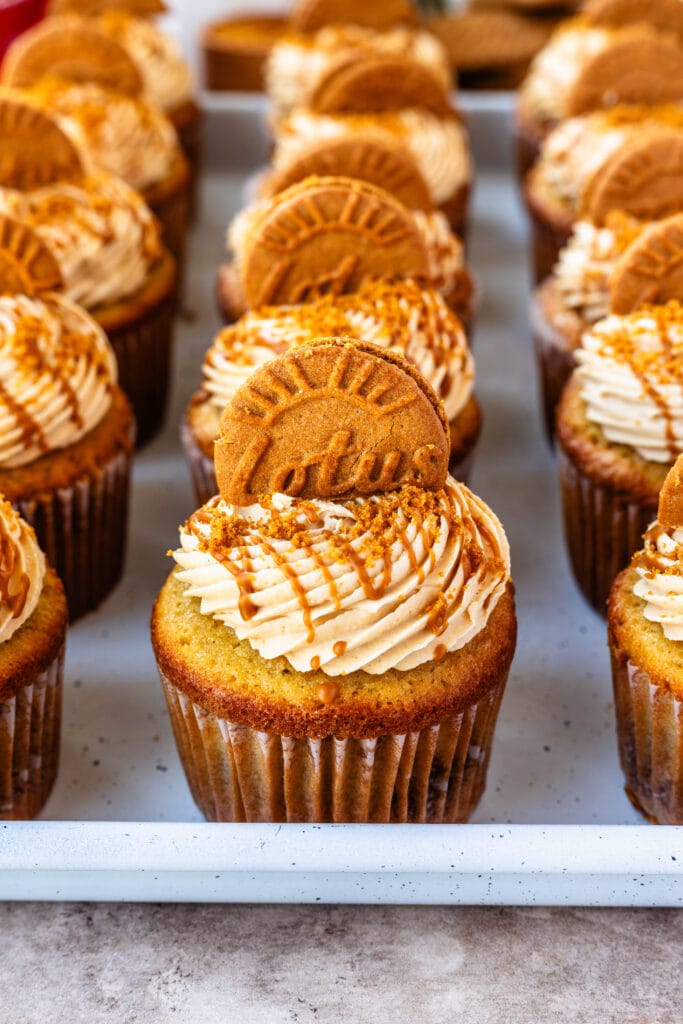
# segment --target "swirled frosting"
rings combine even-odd
[[[594,174],[600,170],[614,153],[631,138],[640,135],[645,128],[655,130],[659,127],[674,127],[683,130],[683,108],[670,103],[650,107],[622,104],[609,109],[566,119],[550,132],[544,141],[534,175],[536,185],[572,212],[576,210],[584,190]]]
[[[665,528],[655,521],[644,535],[644,548],[633,557],[632,565],[639,577],[633,588],[633,593],[645,602],[643,614],[648,621],[659,623],[666,638],[675,641],[683,641],[683,526],[673,529]]]
[[[61,296],[49,293],[39,300],[20,295],[0,296],[0,467],[11,468],[28,464],[47,452],[73,444],[97,425],[110,407],[112,390],[117,378],[116,358],[104,333],[85,311]]]
[[[381,281],[367,281],[356,294],[345,296],[327,296],[310,304],[264,308],[247,314],[235,324],[222,330],[205,357],[203,368],[203,385],[217,411],[221,412],[240,386],[246,382],[256,368],[297,344],[328,336],[351,336],[401,353],[416,366],[442,399],[449,420],[453,420],[465,406],[472,392],[474,377],[474,364],[462,327],[439,293],[410,281]]]
[[[618,211],[614,211],[607,216],[605,227],[599,227],[588,221],[577,221],[567,245],[561,250],[558,261],[554,269],[554,278],[565,308],[574,311],[586,324],[591,324],[608,315],[610,304],[610,277],[619,258],[644,227],[644,223]]]
[[[200,599],[200,612],[224,623],[267,660],[282,656],[298,671],[321,670],[332,677],[360,670],[376,675],[391,669],[408,670],[462,648],[484,628],[510,577],[509,546],[501,525],[490,509],[463,485],[449,478],[443,491],[431,492],[412,486],[383,495],[340,502],[297,499],[278,494],[246,508],[234,508],[217,497],[195,513],[180,530],[180,547],[173,553],[187,596]]]
[[[448,297],[453,290],[464,267],[464,250],[461,242],[451,230],[446,218],[439,210],[428,213],[420,211],[412,211],[416,226],[424,242],[428,258],[429,284]],[[272,205],[273,199],[264,199],[246,207],[237,214],[229,225],[226,238],[227,246],[238,267],[242,264],[248,243],[259,221]]]
[[[98,24],[128,51],[142,77],[144,94],[147,100],[165,111],[173,111],[191,98],[193,90],[193,83],[191,73],[176,43],[149,20],[134,17],[123,11],[110,10],[97,19]]]
[[[0,188],[0,211],[28,223],[51,249],[60,267],[67,296],[89,310],[133,296],[145,285],[150,271],[161,257],[162,250],[156,221],[141,197],[121,179],[101,172],[72,183],[60,182],[26,193]]]
[[[121,178],[138,191],[164,179],[170,172],[179,150],[175,129],[163,114],[147,101],[131,97],[95,83],[74,83],[52,79],[43,79],[30,90],[30,97],[48,112],[88,153],[94,165]]]
[[[609,316],[584,333],[581,346],[575,353],[579,366],[576,372],[588,420],[600,426],[608,441],[631,446],[644,459],[661,463],[671,462],[683,449],[683,306],[676,301],[663,306],[647,308],[626,316]]]
[[[7,501],[0,496],[0,643],[8,641],[30,617],[38,604],[42,590],[45,573],[45,556],[39,547],[33,530],[18,514]]]
[[[456,118],[440,118],[430,112],[418,109],[407,109],[368,114],[328,115],[318,114],[305,108],[297,108],[288,116],[274,120],[275,149],[273,159],[275,167],[286,166],[313,142],[322,139],[368,136],[395,144],[397,140],[406,145],[417,165],[428,187],[434,204],[440,205],[452,197],[458,189],[469,182],[472,176],[472,167],[466,130]]]
[[[595,56],[604,49],[614,34],[614,30],[589,25],[579,18],[573,20],[555,32],[547,44],[534,58],[521,90],[521,99],[524,105],[532,114],[544,119],[558,119],[566,115],[566,97],[582,68]]]
[[[270,53],[266,68],[266,89],[278,109],[283,112],[308,102],[318,81],[336,63],[348,54],[369,52],[405,56],[425,65],[442,83],[446,91],[450,90],[451,74],[449,61],[443,46],[433,33],[400,25],[382,32],[358,26],[337,24],[322,28],[311,36],[291,35],[277,41]]]

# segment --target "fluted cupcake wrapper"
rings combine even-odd
[[[506,679],[459,715],[450,717],[417,732],[364,739],[292,738],[264,733],[222,719],[200,707],[159,671],[181,760],[194,799],[208,821],[365,822],[414,822],[447,823],[465,822],[470,817],[484,791],[494,729]]]
[[[32,498],[15,500],[14,504],[22,516],[34,527],[40,547],[64,584],[71,622],[98,606],[119,581],[123,569],[127,528],[131,456],[124,452],[119,452],[94,474],[81,477],[70,487],[44,492]]]
[[[626,781],[626,792],[635,807],[650,820],[664,824],[683,825],[683,703],[665,688],[653,685],[648,674],[627,658],[612,649],[612,670],[620,760]]]
[[[558,452],[558,460],[565,534],[570,562],[576,582],[587,601],[602,615],[606,615],[606,602],[612,585],[619,572],[628,564],[633,553],[640,547],[643,534],[656,514],[656,508],[628,501],[624,497],[608,488],[599,486],[577,468],[561,448]]]
[[[181,429],[181,438],[196,500],[199,506],[203,505],[218,493],[214,463],[200,447],[187,423],[183,422]],[[476,440],[469,451],[460,459],[451,458],[449,465],[449,473],[454,479],[467,484],[472,470],[476,451]]]
[[[33,681],[20,687],[16,694],[0,702],[0,820],[30,819],[41,810],[49,795],[56,777],[59,757],[64,646],[47,670],[36,675]]]
[[[190,186],[188,180],[172,193],[156,201],[149,203],[150,207],[160,222],[162,237],[165,247],[171,252],[176,262],[179,282],[183,281],[187,237],[190,214]]]
[[[157,306],[126,326],[106,332],[116,355],[118,366],[118,383],[132,403],[137,423],[136,441],[138,449],[160,431],[163,424],[168,396],[171,368],[174,319],[177,305],[177,290],[175,287]]]
[[[533,314],[532,321],[533,341],[537,359],[541,411],[548,441],[553,445],[555,434],[555,416],[562,392],[574,369],[575,361],[573,353],[565,350],[558,343],[557,334],[551,325],[543,322],[539,316]]]
[[[531,224],[532,256],[533,279],[536,284],[540,283],[551,274],[557,262],[559,254],[569,238],[570,231],[553,225],[542,219],[532,207],[528,205],[528,212]]]

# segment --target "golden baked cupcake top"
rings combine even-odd
[[[27,100],[36,104],[60,125],[88,154],[93,165],[121,178],[138,191],[162,181],[171,171],[179,156],[179,145],[173,125],[154,105],[139,97],[132,97],[94,82],[85,83],[69,82],[55,77],[41,80],[26,91]]]
[[[370,344],[336,338],[307,343],[264,365],[239,389],[225,411],[216,448],[216,470],[221,494],[191,516],[181,530],[181,546],[173,553],[187,597],[199,599],[201,612],[224,623],[265,658],[284,657],[298,671],[321,671],[336,677],[359,669],[376,676],[392,668],[405,671],[464,647],[485,625],[509,581],[509,549],[501,525],[484,503],[447,475],[449,441],[445,414],[429,384],[402,357]]]
[[[65,295],[89,310],[131,297],[144,286],[151,270],[161,258],[162,249],[156,220],[140,196],[122,180],[104,172],[98,172],[71,182],[58,182],[26,193],[0,188],[0,212],[25,223],[43,240],[55,257],[62,275]]]
[[[11,468],[28,464],[50,451],[67,447],[82,438],[102,420],[111,405],[113,389],[117,380],[116,358],[104,332],[83,310],[62,296],[48,292],[38,298],[21,295],[0,295],[0,468]]]
[[[659,499],[658,517],[644,535],[644,546],[633,558],[631,564],[638,578],[633,587],[633,593],[644,602],[643,615],[648,621],[660,624],[663,634],[668,640],[683,641],[683,457],[679,456],[666,478]]]
[[[600,321],[584,333],[580,347],[575,354],[578,367],[575,372],[588,421],[599,426],[608,442],[630,446],[645,460],[661,463],[671,462],[683,449],[683,305],[673,299],[665,305],[648,307],[625,316],[612,315]]]
[[[0,494],[0,644],[8,641],[31,616],[37,605],[43,588],[46,566],[45,557],[38,545],[34,531],[19,515],[5,498]]]
[[[471,397],[474,379],[474,364],[461,323],[437,291],[409,280],[395,281],[367,281],[353,296],[324,296],[316,302],[294,306],[266,307],[247,313],[235,324],[222,330],[207,353],[203,366],[203,388],[220,412],[257,367],[296,346],[322,336],[352,336],[401,353],[426,379],[442,400],[449,421],[454,419]]]

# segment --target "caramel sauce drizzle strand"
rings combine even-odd
[[[0,601],[8,606],[12,617],[17,618],[21,615],[24,609],[30,588],[30,578],[26,572],[22,571],[17,580],[18,557],[19,547],[6,529],[4,522],[0,518]],[[17,593],[11,593],[11,583],[19,584]],[[19,543],[24,536],[24,531],[22,526]]]

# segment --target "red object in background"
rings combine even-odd
[[[7,48],[14,38],[30,27],[42,18],[45,12],[46,0],[0,0],[0,58],[4,54]]]

